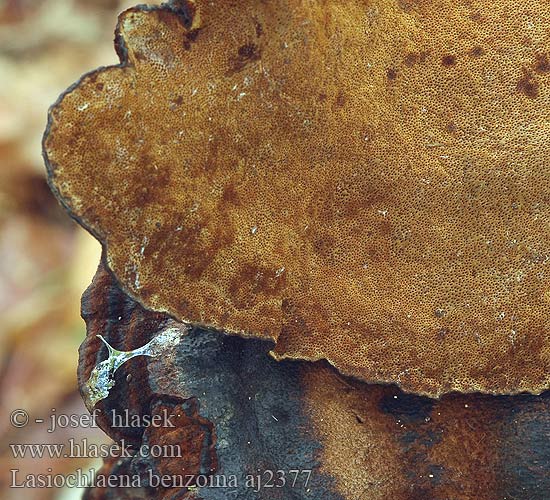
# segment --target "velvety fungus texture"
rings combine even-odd
[[[230,1],[178,1],[158,8],[139,6],[120,14],[115,44],[122,63],[87,74],[52,107],[44,147],[52,188],[73,216],[105,244],[107,264],[128,294],[151,310],[170,313],[174,318],[244,336],[273,340],[275,358],[326,359],[343,373],[366,381],[398,383],[403,389],[433,396],[454,390],[496,393],[539,392],[549,385],[550,150],[548,145],[550,97],[550,3],[541,0],[511,1],[318,0]]]

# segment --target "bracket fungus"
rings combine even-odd
[[[248,500],[493,500],[498,499],[543,500],[550,490],[550,390],[541,395],[496,396],[477,394],[447,394],[438,399],[404,393],[392,385],[371,385],[343,376],[326,363],[278,361],[266,358],[271,342],[229,336],[198,328],[182,333],[180,343],[164,357],[133,358],[116,371],[117,382],[108,397],[98,402],[98,422],[108,435],[131,446],[134,452],[122,458],[107,459],[96,479],[108,486],[90,488],[83,498],[87,500],[155,499]],[[80,352],[79,384],[84,393],[90,370],[106,355],[106,347],[96,338],[99,331],[116,348],[130,350],[172,328],[169,318],[147,310],[125,294],[102,261],[92,284],[83,296],[82,308],[88,331]],[[164,409],[173,421],[173,427],[120,426],[120,421],[149,422]],[[160,445],[182,446],[184,453],[149,456],[137,450]],[[167,477],[162,487],[154,489],[148,481],[151,475]],[[124,487],[124,479],[137,477],[140,488]],[[270,487],[269,471],[278,471],[276,486]]]
[[[503,393],[540,392],[550,384],[550,256],[548,111],[550,107],[550,3],[541,0],[484,2],[391,0],[311,1],[292,0],[219,2],[185,0],[157,7],[138,6],[120,14],[115,41],[121,64],[93,71],[68,90],[52,108],[43,144],[51,187],[69,212],[104,244],[107,264],[126,292],[143,306],[189,324],[212,327],[232,334],[272,341],[275,359],[327,360],[342,373],[369,382],[396,383],[405,390],[435,397],[450,391]]]

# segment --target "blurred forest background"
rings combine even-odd
[[[90,282],[98,263],[100,254],[99,244],[68,217],[58,205],[47,186],[41,152],[41,139],[46,123],[47,109],[61,93],[84,73],[103,65],[116,64],[118,60],[113,48],[113,35],[118,12],[139,2],[112,0],[0,0],[0,442],[0,498],[34,500],[81,498],[82,489],[10,489],[11,477],[10,469],[19,469],[19,479],[28,474],[70,474],[80,467],[85,471],[100,466],[101,459],[47,458],[15,458],[10,448],[9,443],[66,443],[71,437],[77,442],[86,437],[92,443],[108,442],[106,436],[97,428],[62,429],[54,433],[47,433],[52,407],[58,415],[87,413],[76,388],[77,349],[85,334],[85,326],[80,316],[80,296]],[[10,425],[9,414],[19,408],[27,410],[31,421],[25,428],[17,429]],[[33,423],[35,418],[44,418],[44,424]]]

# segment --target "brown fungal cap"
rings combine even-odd
[[[219,332],[179,326],[185,331],[176,349],[167,349],[162,357],[134,358],[118,368],[114,390],[96,406],[96,421],[113,439],[142,452],[109,461],[96,476],[111,476],[107,488],[100,488],[101,478],[83,499],[146,499],[257,500],[431,500],[438,499],[471,500],[519,499],[540,500],[550,489],[550,450],[547,445],[550,420],[550,391],[540,395],[496,396],[477,394],[447,394],[439,400],[405,393],[393,386],[369,385],[341,375],[323,362],[278,362],[265,358],[271,342],[225,336]],[[102,260],[92,284],[83,296],[82,309],[88,332],[80,350],[79,385],[84,395],[91,370],[106,357],[105,346],[97,341],[98,332],[120,349],[131,349],[158,338],[175,323],[165,314],[148,311],[124,293]],[[236,480],[230,487],[229,476],[244,477],[266,464],[292,464],[293,470],[311,471],[309,483],[289,481],[254,493],[250,482]],[[157,475],[167,478],[161,488],[140,488]],[[128,476],[141,477],[137,488],[124,487]],[[182,470],[187,481],[199,486],[187,492],[181,485]],[[146,453],[153,446],[167,453]],[[124,421],[138,422],[131,426],[119,426]],[[146,425],[161,414],[155,425]]]
[[[286,1],[179,2],[160,8],[135,7],[120,15],[116,39],[122,64],[85,75],[52,109],[44,146],[52,187],[71,213],[106,245],[108,264],[129,293],[150,309],[168,312],[180,320],[212,326],[243,335],[274,339],[276,358],[327,359],[341,371],[368,381],[396,382],[406,390],[432,395],[455,390],[499,393],[538,392],[549,385],[549,151],[547,143],[550,73],[540,70],[549,41],[550,5],[541,1],[480,3],[385,1],[347,3]]]

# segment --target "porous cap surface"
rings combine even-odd
[[[549,244],[550,158],[548,142],[550,98],[550,4],[541,0],[481,2],[387,0],[232,2],[176,2],[160,8],[135,7],[120,15],[115,42],[122,64],[86,74],[52,109],[43,145],[52,187],[66,208],[106,246],[107,263],[127,292],[150,309],[167,312],[178,319],[246,336],[273,339],[275,358],[327,359],[343,373],[371,382],[396,382],[405,390],[435,396],[454,390],[496,393],[539,392],[549,385]]]

